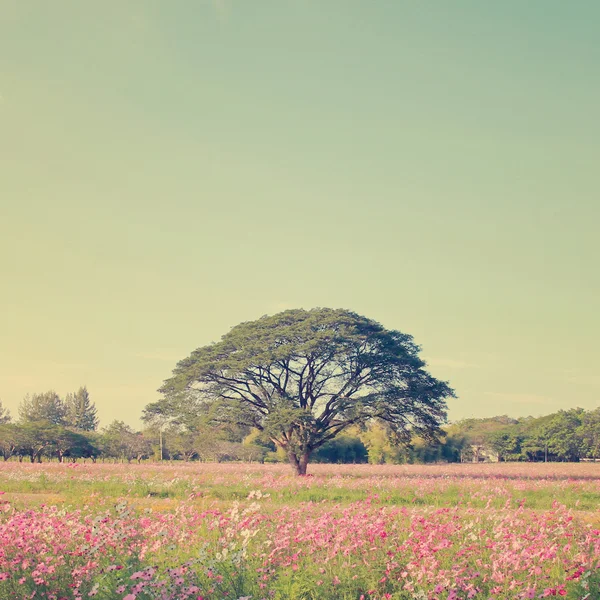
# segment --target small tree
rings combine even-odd
[[[311,453],[352,425],[362,425],[373,420],[383,421],[396,442],[408,443],[415,433],[426,439],[435,437],[446,417],[445,398],[453,396],[451,388],[425,371],[425,364],[418,356],[419,348],[409,335],[384,329],[379,323],[345,310],[315,309],[310,311],[292,310],[236,326],[217,343],[200,348],[179,363],[161,390],[166,398],[146,408],[148,413],[161,413],[184,419],[206,412],[211,407],[216,421],[241,424],[259,429],[287,454],[288,460],[298,474],[305,474]]]

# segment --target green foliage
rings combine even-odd
[[[42,460],[42,456],[57,457],[60,462],[65,458],[96,457],[100,451],[89,436],[84,435],[83,431],[92,431],[97,425],[96,409],[90,401],[86,388],[82,387],[76,394],[69,395],[64,402],[55,391],[49,391],[44,393],[28,395],[22,401],[19,408],[19,422],[13,426],[3,425],[0,429],[0,448],[5,460],[12,456],[27,457],[33,462]]]
[[[522,460],[522,455],[521,451],[524,438],[518,427],[509,427],[501,427],[497,430],[489,432],[485,440],[498,456],[500,461],[507,461]]]
[[[3,406],[1,399],[0,401],[0,425],[3,425],[11,422],[12,418],[9,410]]]
[[[0,424],[0,452],[2,455],[4,461],[9,459],[18,452],[20,441],[20,431],[17,425],[10,423]]]
[[[50,448],[58,432],[58,427],[49,421],[45,420],[43,421],[25,421],[18,429],[18,446],[19,444],[18,452],[21,457],[28,456],[31,462],[41,462],[42,453]]]
[[[143,459],[148,458],[152,453],[152,442],[150,438],[139,432],[136,432],[122,421],[115,420],[101,431],[100,442],[103,454],[110,457],[126,461],[136,460],[139,462]]]
[[[144,417],[149,420],[156,415],[167,415],[175,422],[187,424],[197,415],[210,412],[214,422],[244,424],[265,432],[275,444],[284,449],[299,474],[305,473],[309,455],[352,425],[363,425],[373,420],[383,421],[396,442],[408,443],[415,433],[426,439],[434,439],[446,417],[446,399],[454,394],[446,383],[436,380],[424,370],[424,363],[418,356],[419,348],[409,335],[384,329],[379,323],[345,310],[315,309],[310,311],[292,310],[236,326],[217,343],[200,348],[179,363],[161,389],[165,399],[147,406]]]
[[[563,411],[544,417],[529,425],[528,435],[523,442],[523,450],[527,456],[535,460],[544,460],[577,461],[585,455],[585,450],[582,443],[581,435],[585,431],[581,429],[583,414],[582,409],[573,409],[568,411]]]
[[[52,439],[50,447],[61,463],[65,457],[74,458],[89,458],[96,457],[99,451],[90,438],[82,433],[62,427],[54,427],[51,433]]]
[[[337,463],[344,464],[353,463],[364,463],[368,462],[368,451],[361,439],[357,437],[343,434],[327,442],[314,453],[313,458],[314,462]]]
[[[394,464],[406,462],[406,453],[405,449],[393,444],[388,431],[385,426],[379,423],[372,423],[365,431],[360,434],[360,438],[367,450],[368,454],[368,462],[372,464]]]
[[[83,385],[78,391],[73,394],[68,394],[65,400],[66,415],[66,419],[70,426],[81,431],[95,431],[98,426],[97,410],[94,403],[91,402],[87,388]]]
[[[458,422],[447,428],[447,433],[465,438],[461,454],[463,460],[477,460],[477,454],[495,453],[500,461],[569,461],[576,462],[583,459],[596,459],[600,451],[600,409],[589,411],[578,408],[546,415],[538,418],[528,417],[517,420],[505,416],[482,419],[470,419]]]
[[[20,421],[24,423],[45,422],[57,425],[65,425],[67,413],[66,405],[56,392],[51,390],[47,392],[38,394],[27,395],[20,404],[19,411]]]
[[[595,410],[583,413],[581,417],[581,423],[577,430],[577,434],[580,441],[583,454],[587,457],[596,460],[600,455],[600,408]]]
[[[267,451],[275,451],[276,447],[274,443],[262,432],[254,427],[250,432],[243,440],[243,445],[251,445],[263,448]]]

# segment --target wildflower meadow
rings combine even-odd
[[[314,465],[308,477],[295,477],[284,465],[176,463],[148,464],[28,464],[8,461],[0,467],[0,599],[83,600],[87,598],[129,600],[189,600],[348,599],[362,600],[407,599],[437,600],[564,597],[590,600],[600,598],[600,464],[521,464],[422,466]]]

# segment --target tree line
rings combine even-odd
[[[95,404],[91,401],[87,388],[83,386],[63,399],[54,390],[25,396],[18,409],[18,418],[14,420],[8,410],[0,403],[0,452],[4,460],[15,459],[41,463],[43,459],[56,459],[61,462],[65,460],[90,459],[94,461],[101,457],[124,457],[141,459],[149,456],[150,442],[123,422],[115,421],[101,431],[97,431],[99,422]]]
[[[492,453],[499,461],[557,461],[574,462],[600,459],[600,408],[589,410],[575,408],[561,411],[537,418],[531,417],[515,419],[505,416],[482,419],[467,419],[446,428],[446,439],[453,440],[461,449],[464,459],[475,461],[483,455]]]
[[[216,426],[210,412],[199,415],[183,424],[161,419],[150,413],[144,413],[144,428],[137,431],[118,419],[98,431],[97,411],[86,386],[62,398],[54,391],[25,396],[19,407],[18,418],[14,420],[0,401],[0,452],[4,460],[59,461],[82,459],[124,461],[161,460],[206,461],[287,462],[287,455],[273,443],[265,433],[252,426],[229,423]],[[362,427],[352,426],[317,449],[312,458],[314,462],[392,464],[446,462],[477,462],[483,460],[516,461],[576,461],[600,459],[600,409],[588,410],[576,408],[539,417],[511,418],[507,416],[462,420],[443,427],[441,436],[435,441],[414,435],[408,444],[397,444],[384,424],[373,421]]]
[[[466,419],[444,426],[438,440],[433,441],[414,436],[409,444],[403,445],[394,444],[384,426],[374,423],[362,429],[352,428],[323,447],[314,458],[315,462],[367,462],[377,464],[386,464],[453,462],[513,461],[528,462],[575,462],[600,460],[600,408],[589,410],[575,408],[537,417],[530,416],[517,419],[506,416]]]

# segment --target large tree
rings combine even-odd
[[[320,309],[290,310],[236,326],[217,343],[202,347],[180,362],[161,389],[164,399],[148,406],[145,411],[146,419],[153,414],[168,414],[182,422],[208,410],[215,421],[238,423],[255,427],[285,451],[291,464],[298,474],[305,474],[311,453],[352,425],[363,425],[373,420],[384,422],[396,441],[408,443],[413,435],[429,438],[435,437],[446,418],[446,398],[453,396],[453,391],[447,384],[434,378],[424,369],[425,363],[418,356],[419,349],[410,335],[385,329],[378,323],[348,310]]]

